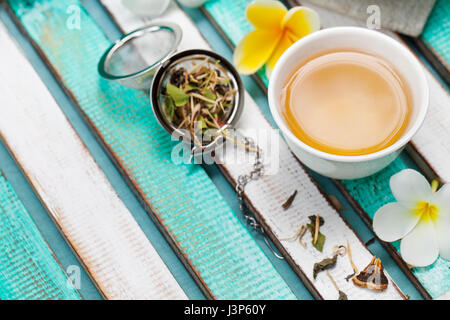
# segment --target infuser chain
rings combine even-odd
[[[268,239],[264,228],[250,212],[246,207],[243,200],[243,194],[246,186],[249,182],[257,180],[264,175],[264,166],[261,155],[262,151],[259,147],[255,145],[254,140],[248,137],[244,137],[244,143],[246,147],[246,151],[253,149],[257,149],[256,153],[255,162],[253,165],[253,170],[249,174],[245,174],[238,176],[237,183],[235,189],[239,203],[240,209],[245,219],[247,224],[255,231],[262,235],[266,244],[275,256],[279,259],[283,260],[284,258],[273,248]]]

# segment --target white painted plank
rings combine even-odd
[[[275,141],[262,140],[257,131],[269,132],[273,130],[252,98],[246,93],[244,111],[237,125],[238,129],[248,136],[253,136],[266,152],[269,147],[275,147],[276,143],[272,145],[268,143],[278,142],[280,150],[280,159],[270,158],[265,159],[267,166],[274,168],[279,160],[279,172],[266,175],[260,180],[250,183],[246,190],[246,196],[270,229],[278,239],[289,237],[296,231],[301,224],[306,223],[309,215],[318,213],[325,218],[325,223],[321,230],[327,237],[323,253],[320,253],[309,244],[306,250],[296,242],[281,242],[284,248],[295,263],[306,275],[309,280],[324,299],[337,299],[337,292],[325,273],[319,274],[315,281],[312,276],[313,264],[331,255],[333,246],[349,242],[352,250],[354,262],[361,270],[370,262],[372,255],[341,217],[330,205],[296,159],[291,153],[282,139],[277,135]],[[183,38],[180,49],[201,48],[210,49],[193,22],[178,6],[174,5],[160,18],[152,20],[143,19],[135,15],[117,1],[113,0],[103,0],[101,1],[116,21],[121,29],[127,32],[144,25],[158,20],[171,21],[180,24],[183,30]],[[338,266],[330,271],[340,288],[348,295],[349,299],[402,299],[403,296],[391,279],[388,289],[383,292],[376,292],[357,287],[343,279],[353,271],[346,257],[340,259]],[[239,174],[250,172],[252,161],[244,163],[234,163],[230,161],[229,154],[225,154],[223,169],[228,172],[229,178],[236,181]],[[298,190],[297,197],[289,210],[285,211],[281,208],[281,204],[287,199],[294,189]],[[304,238],[305,242],[310,242],[311,238],[308,233]]]
[[[128,210],[115,192],[105,176],[88,151],[31,65],[9,35],[4,26],[0,23],[0,41],[2,49],[2,58],[0,62],[0,134],[14,157],[50,214],[106,298],[111,299],[187,299],[185,294]]]
[[[450,291],[447,291],[447,292],[443,294],[437,298],[435,299],[438,300],[450,300]]]
[[[421,156],[441,179],[444,182],[450,182],[450,167],[448,164],[450,157],[450,97],[448,92],[426,67],[424,67],[429,86],[430,94],[429,111],[422,127],[412,140],[412,143]],[[322,28],[341,26],[351,26],[366,27],[365,22],[345,15],[322,8],[307,1],[299,1],[305,6],[310,7],[317,11],[321,18]],[[380,30],[385,34],[403,43],[400,37],[394,32],[387,30]]]

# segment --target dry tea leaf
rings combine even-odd
[[[337,245],[333,247],[333,252],[337,254],[342,257],[343,256],[345,256],[347,252],[347,250],[346,246],[342,245]]]
[[[166,91],[169,97],[173,99],[174,104],[178,107],[183,106],[188,103],[189,99],[189,95],[187,95],[184,91],[173,85],[169,83],[167,83],[166,87]]]
[[[302,240],[303,236],[305,233],[307,229],[308,228],[304,225],[302,225],[300,235],[299,233],[299,237],[298,239],[301,246],[302,244],[302,247],[306,248],[306,242],[305,244]]]
[[[355,285],[362,287],[366,287],[373,290],[380,291],[385,290],[388,286],[388,280],[384,273],[384,269],[379,258],[373,257],[371,261],[368,266],[355,277],[352,280]]]
[[[316,279],[318,273],[320,272],[334,267],[336,264],[338,256],[336,253],[332,258],[326,258],[321,261],[314,264],[313,271],[313,278]]]
[[[287,210],[292,204],[297,194],[297,190],[295,190],[293,194],[290,196],[289,197],[286,201],[286,202],[282,204],[282,208],[285,210]]]
[[[292,237],[287,238],[283,238],[279,240],[281,241],[293,241],[297,239],[302,232],[302,230],[304,227],[304,225],[303,225],[299,227]]]
[[[317,215],[312,215],[307,217],[310,219],[311,223],[315,225],[317,219]],[[319,221],[319,226],[322,226],[323,225],[325,221],[324,221],[323,217],[319,216],[318,215]]]
[[[315,248],[319,251],[322,252],[326,237],[319,231],[319,227],[323,225],[325,220],[321,217],[317,215],[307,217],[310,219],[311,223],[307,224],[307,228],[310,230],[312,238],[313,238],[312,243]],[[319,221],[319,224],[317,226],[316,221]]]
[[[348,298],[346,294],[340,290],[339,291],[339,296],[338,300],[348,300]]]
[[[354,263],[352,257],[352,253],[350,245],[348,239],[347,242],[347,252],[349,259],[349,261],[351,265],[354,272],[354,274],[357,274],[358,273],[358,269]]]
[[[347,251],[349,259],[349,261],[352,267],[353,271],[353,273],[348,275],[345,279],[347,282],[355,276],[358,272],[358,270],[356,266],[353,261],[352,257],[352,253],[349,242],[347,239]]]
[[[327,269],[326,272],[326,273],[328,277],[332,283],[336,290],[337,290],[339,295],[338,300],[348,300],[348,298],[346,294],[342,291],[340,289],[335,281]]]
[[[347,282],[351,279],[356,275],[356,272],[352,272],[354,273],[348,275],[348,276],[345,277],[345,279]]]

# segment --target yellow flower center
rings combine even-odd
[[[422,201],[417,203],[417,206],[413,211],[415,215],[420,216],[421,220],[427,221],[431,220],[435,222],[438,217],[438,212],[439,210],[437,206],[428,202],[424,201]]]

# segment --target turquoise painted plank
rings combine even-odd
[[[82,298],[69,280],[67,275],[48,246],[30,215],[25,208],[10,184],[0,171],[0,246],[1,250],[0,259],[0,300],[56,299],[61,300],[78,300]]]
[[[377,209],[386,203],[395,201],[389,189],[389,180],[392,175],[409,166],[400,158],[397,158],[389,167],[377,174],[368,178],[364,179],[341,181],[350,194],[372,218]],[[247,20],[245,16],[245,9],[252,0],[238,0],[234,1],[220,0],[213,0],[205,3],[204,7],[231,42],[235,45],[244,37],[246,33],[254,28]],[[425,268],[413,268],[412,272],[433,298],[435,298],[450,290],[450,262],[440,258],[432,265]],[[267,86],[268,80],[261,71],[258,74]],[[399,251],[399,244],[394,242],[394,247]]]
[[[437,0],[429,17],[421,35],[421,38],[424,42],[435,54],[446,67],[448,71],[450,64],[450,1],[446,0]]]
[[[117,84],[102,80],[97,73],[97,63],[103,52],[111,44],[78,0],[60,1],[41,0],[32,2],[26,1],[10,1],[11,7],[31,38],[40,48],[60,77],[63,85],[71,92],[82,112],[93,127],[120,167],[128,175],[135,190],[151,209],[167,234],[181,252],[192,270],[199,278],[209,296],[221,299],[295,299],[293,293],[258,246],[245,227],[239,221],[202,168],[194,165],[174,165],[171,160],[171,151],[174,144],[152,115],[147,96],[144,92],[125,88]],[[80,7],[80,29],[68,29],[65,24],[69,14],[65,12],[70,4]]]

